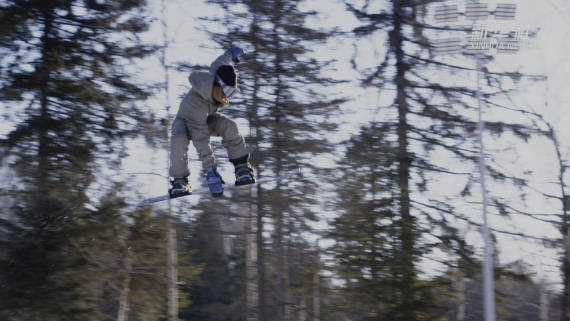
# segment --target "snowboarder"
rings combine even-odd
[[[253,170],[249,163],[249,153],[246,148],[244,139],[239,133],[237,125],[234,121],[218,112],[219,109],[227,107],[233,94],[238,91],[237,84],[238,79],[234,64],[239,62],[240,57],[245,52],[240,48],[235,46],[230,48],[211,64],[209,72],[192,72],[189,77],[192,87],[183,99],[171,128],[170,167],[171,186],[169,193],[171,197],[183,195],[192,192],[189,182],[188,147],[191,139],[199,155],[205,172],[209,189],[214,196],[219,196],[223,194],[223,181],[217,170],[214,155],[210,143],[210,136],[221,136],[223,145],[227,151],[230,162],[235,166],[236,185],[243,185],[255,183]]]

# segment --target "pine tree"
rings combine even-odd
[[[75,246],[84,236],[91,212],[85,209],[85,205],[92,202],[88,189],[95,180],[97,170],[104,160],[120,160],[124,146],[116,145],[127,137],[141,134],[140,129],[151,125],[151,113],[137,106],[136,101],[149,97],[148,87],[134,83],[129,61],[145,57],[152,52],[152,48],[140,44],[135,35],[148,29],[143,13],[145,2],[54,1],[13,0],[1,2],[0,13],[3,28],[0,37],[5,55],[2,61],[2,76],[0,80],[0,98],[18,121],[1,144],[12,167],[18,176],[9,192],[14,201],[9,217],[1,221],[5,234],[3,239],[0,266],[3,286],[0,290],[1,309],[10,312],[14,317],[35,320],[98,319],[93,312],[96,295],[89,287],[89,260],[78,255]]]
[[[191,262],[191,266],[200,270],[199,274],[185,280],[183,291],[191,302],[189,306],[181,310],[180,317],[184,320],[218,320],[222,321],[243,320],[245,312],[243,308],[244,296],[244,272],[243,247],[239,242],[233,243],[231,237],[232,233],[227,226],[230,217],[222,214],[226,208],[222,205],[215,208],[209,207],[197,208],[200,212],[195,219],[188,224],[185,238],[182,243],[182,247],[190,254],[186,262]]]
[[[231,103],[241,107],[233,114],[247,117],[250,125],[250,136],[246,138],[253,150],[252,160],[259,178],[281,174],[301,166],[308,172],[318,173],[319,165],[312,158],[334,150],[325,135],[336,128],[328,116],[334,114],[344,99],[336,97],[327,97],[318,92],[320,88],[339,82],[320,76],[320,70],[328,64],[311,57],[310,45],[324,42],[332,33],[306,27],[306,19],[316,12],[303,12],[299,7],[300,1],[241,1],[229,3],[225,1],[210,1],[221,6],[227,12],[222,19],[214,21],[228,27],[228,32],[224,34],[213,34],[212,38],[225,48],[232,44],[245,44],[254,49],[245,56],[239,66],[240,86],[244,100]],[[308,205],[318,203],[319,187],[316,178],[299,178],[299,183],[278,184],[272,191],[259,186],[254,193],[257,222],[257,256],[259,279],[259,320],[290,320],[300,299],[291,292],[290,277],[287,267],[296,265],[288,255],[295,242],[289,242],[309,229],[307,223],[317,218]],[[268,224],[274,228],[271,240],[266,240],[264,234]],[[239,5],[247,7],[248,15],[242,15]]]
[[[167,270],[165,265],[167,254],[166,242],[164,240],[166,215],[153,215],[150,207],[129,207],[121,195],[127,193],[126,189],[120,185],[115,185],[101,199],[97,210],[89,216],[89,221],[81,235],[81,242],[75,253],[88,259],[90,267],[86,274],[97,297],[94,316],[97,320],[154,320],[166,316]]]
[[[327,236],[334,240],[335,244],[330,250],[335,258],[339,276],[345,283],[345,293],[347,300],[339,310],[344,311],[350,319],[361,320],[383,320],[384,316],[397,317],[392,313],[382,310],[382,305],[398,307],[397,302],[392,302],[398,295],[397,287],[390,284],[393,267],[397,265],[395,259],[397,246],[394,242],[397,224],[393,210],[395,200],[392,197],[391,192],[395,183],[389,169],[395,166],[393,147],[383,136],[383,129],[376,123],[367,128],[361,128],[361,134],[352,138],[348,144],[345,158],[339,163],[339,170],[343,173],[340,180],[344,183],[339,186],[339,193],[346,197],[338,198],[335,205],[343,211],[331,224],[331,228]],[[353,304],[359,302],[358,306]]]
[[[429,285],[417,283],[413,289],[419,294],[409,303],[404,299],[405,280],[403,276],[402,263],[403,259],[401,233],[406,230],[405,221],[398,216],[397,177],[396,171],[398,150],[396,144],[388,139],[390,135],[390,126],[377,123],[372,123],[360,129],[360,134],[351,138],[347,145],[346,155],[337,168],[343,175],[338,179],[344,183],[338,185],[339,196],[334,203],[335,207],[340,210],[339,216],[331,223],[331,229],[326,235],[336,242],[329,250],[334,257],[339,277],[344,281],[343,292],[345,299],[344,304],[338,309],[346,314],[348,318],[356,320],[399,320],[404,318],[406,304],[417,306],[425,305],[421,313],[428,319],[435,320],[443,314],[444,307],[436,304],[426,305],[426,297],[430,297],[437,292],[440,300],[445,296],[445,291],[437,288],[437,281]],[[421,253],[422,249],[415,249],[415,253]]]
[[[437,189],[435,182],[444,175],[454,175],[466,183],[465,188],[457,190],[457,197],[470,195],[472,183],[476,178],[474,172],[458,170],[456,160],[465,164],[475,164],[478,152],[475,137],[476,121],[470,116],[474,97],[476,92],[467,85],[459,86],[440,83],[441,79],[432,76],[435,69],[443,73],[442,69],[451,70],[450,74],[461,72],[473,72],[473,69],[445,63],[432,58],[427,51],[430,45],[425,31],[438,28],[426,23],[425,17],[431,4],[438,1],[387,1],[357,5],[347,2],[347,8],[361,21],[361,25],[353,30],[353,34],[359,38],[385,33],[387,41],[381,63],[369,70],[364,70],[361,85],[381,89],[393,83],[394,96],[390,111],[386,113],[387,139],[395,143],[394,157],[396,165],[391,174],[395,181],[394,198],[397,204],[394,213],[400,227],[397,231],[397,283],[401,296],[399,304],[400,321],[431,319],[425,315],[439,303],[424,290],[418,266],[420,259],[429,256],[432,249],[439,248],[452,257],[462,256],[461,238],[453,224],[454,219],[473,223],[466,215],[456,210],[448,199],[428,199],[430,188]],[[533,132],[521,124],[496,121],[486,123],[486,131],[499,135],[508,129],[517,137],[525,139]],[[505,94],[503,89],[490,87],[503,79],[521,74],[492,72],[487,70],[484,77],[488,85],[483,99],[490,104],[495,97]],[[524,185],[525,181],[504,174],[494,166],[487,165],[487,170],[494,179],[511,182],[519,186]],[[454,160],[446,163],[437,162],[430,156],[436,152]]]
[[[565,316],[570,313],[570,251],[568,238],[570,237],[568,224],[569,226],[570,197],[567,191],[567,185],[564,179],[568,169],[567,160],[563,155],[557,127],[553,122],[547,120],[544,114],[541,113],[531,106],[525,106],[520,112],[525,114],[532,122],[542,137],[548,140],[548,143],[552,145],[552,150],[556,165],[556,170],[555,177],[551,182],[555,182],[558,193],[551,194],[543,191],[537,190],[542,198],[556,200],[559,205],[559,213],[535,213],[527,209],[513,206],[505,206],[505,211],[509,213],[518,214],[537,221],[553,224],[561,233],[561,239],[545,239],[543,243],[553,246],[559,246],[563,248],[560,260],[561,262],[562,281],[564,285],[561,298],[561,309],[562,319],[569,318]],[[554,220],[549,217],[558,217],[560,220]]]
[[[542,285],[536,282],[531,278],[533,273],[525,265],[523,261],[517,261],[496,268],[496,286],[498,319],[511,320],[543,320],[540,316],[546,314],[546,320],[558,320],[561,316],[561,310],[556,306],[552,306],[545,311],[542,311],[544,303],[540,302],[545,289],[541,289]],[[484,319],[482,304],[483,298],[482,293],[480,261],[471,267],[473,267],[471,275],[465,278],[464,295],[465,299],[464,306],[465,311],[460,319],[456,313],[458,307],[456,303],[451,302],[451,308],[447,319],[451,321],[472,321]],[[554,299],[559,300],[560,296]]]

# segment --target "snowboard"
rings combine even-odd
[[[256,181],[256,182],[252,184],[242,185],[234,185],[224,184],[224,190],[228,190],[236,188],[245,187],[255,185],[260,185],[273,182],[277,183],[284,181],[293,177],[302,174],[300,168],[293,171],[280,175],[273,177],[265,177]],[[143,200],[136,205],[142,206],[151,204],[171,199],[193,195],[206,193],[210,193],[208,186],[202,186],[195,189],[188,193],[183,194],[172,197],[168,194]]]

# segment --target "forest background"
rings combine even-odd
[[[472,23],[462,15],[456,25],[435,22],[435,7],[455,3],[464,12],[465,1],[146,1],[5,1],[1,1],[0,66],[2,193],[0,236],[0,318],[8,320],[363,320],[481,320],[481,196],[477,171],[476,88],[475,60],[470,55],[432,56],[429,49],[433,39],[452,34],[470,35]],[[515,21],[529,27],[531,38],[516,54],[498,54],[485,58],[482,91],[486,124],[484,138],[488,170],[489,222],[493,235],[498,320],[569,320],[570,274],[567,234],[569,200],[567,192],[570,127],[567,84],[570,6],[563,0],[542,1],[518,1]],[[224,113],[234,118],[252,150],[252,162],[260,178],[274,176],[302,167],[303,175],[289,182],[229,191],[223,200],[200,194],[146,208],[135,206],[140,199],[165,193],[167,186],[168,129],[180,101],[189,88],[188,72],[204,69],[231,44],[242,46],[247,52],[238,68],[242,93]],[[233,172],[218,138],[212,138],[221,173],[231,185]],[[190,146],[192,185],[198,187],[204,180],[194,148]],[[491,10],[500,2],[487,1]]]

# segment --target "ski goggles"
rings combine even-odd
[[[239,92],[238,88],[233,86],[228,86],[217,74],[216,77],[216,82],[222,89],[225,95],[228,99],[237,92]]]

